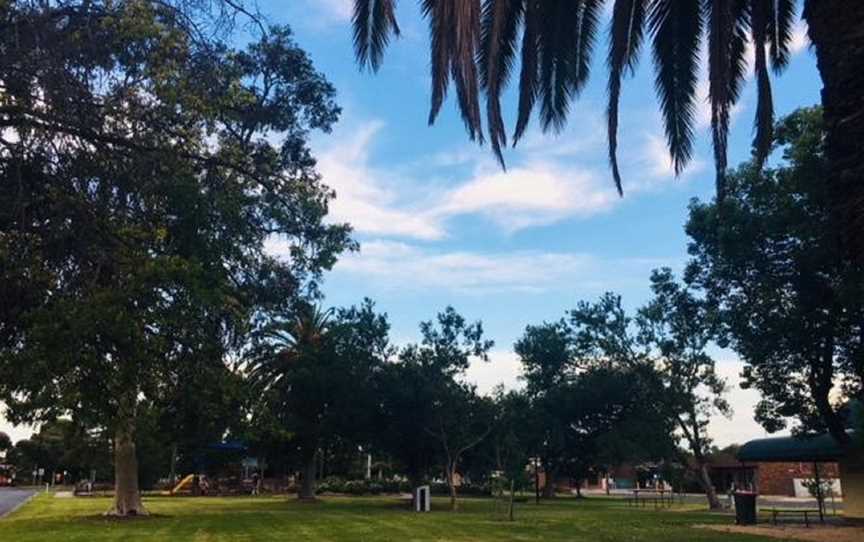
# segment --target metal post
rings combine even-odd
[[[535,501],[539,506],[540,501],[540,497],[539,474],[539,459],[535,458],[534,462],[535,472]]]
[[[817,507],[818,505],[819,513],[820,523],[824,523],[823,499],[819,469],[818,462],[814,462],[814,476],[816,487]]]

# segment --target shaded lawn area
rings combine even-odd
[[[395,498],[326,498],[315,504],[306,504],[284,497],[187,498],[155,497],[146,499],[145,504],[153,515],[148,518],[125,520],[108,520],[99,515],[110,507],[107,498],[57,498],[45,493],[0,522],[0,541],[21,542],[36,541],[171,540],[220,541],[224,540],[406,541],[497,541],[512,540],[535,541],[724,541],[764,541],[768,539],[749,535],[721,533],[690,527],[695,524],[730,523],[732,518],[697,511],[633,509],[620,502],[599,498],[580,501],[564,498],[538,505],[527,503],[517,505],[515,522],[506,521],[504,507],[489,499],[464,499],[460,513],[449,513],[445,500],[433,500],[433,513],[417,514],[407,511],[403,502]]]

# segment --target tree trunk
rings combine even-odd
[[[178,448],[175,442],[172,446],[172,452],[170,464],[169,481],[171,488],[176,484],[176,470],[177,450]]]
[[[710,510],[718,510],[722,508],[721,504],[709,475],[707,463],[702,458],[698,458],[699,476],[699,481],[706,495]]]
[[[304,500],[315,500],[315,489],[316,467],[317,467],[314,453],[305,463],[302,477],[300,493],[298,494],[298,498]]]
[[[823,82],[822,101],[826,133],[825,148],[832,201],[832,216],[846,253],[860,263],[864,263],[864,146],[864,68],[864,2],[843,0],[806,0],[803,14],[809,26],[809,36],[815,48],[818,69]]]
[[[514,486],[514,482],[511,478],[510,483],[510,491],[509,506],[508,515],[509,521],[514,521],[514,496],[515,491]]]
[[[115,493],[113,507],[105,514],[123,517],[141,515],[146,515],[147,512],[142,503],[139,489],[137,456],[134,435],[134,420],[121,420],[115,430],[114,449]]]
[[[449,488],[450,498],[450,505],[451,511],[458,511],[457,489],[455,484],[455,480],[456,470],[455,464],[451,464],[448,468],[447,473],[447,480]]]
[[[556,474],[553,469],[548,468],[544,469],[545,483],[543,490],[543,498],[554,498],[556,494],[556,489],[555,485],[556,479]]]

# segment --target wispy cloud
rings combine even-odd
[[[346,134],[341,131],[330,145],[318,154],[318,169],[325,183],[336,191],[338,197],[331,203],[330,218],[337,222],[349,222],[358,232],[380,235],[391,235],[430,240],[443,238],[444,230],[439,218],[420,208],[417,201],[404,201],[417,198],[404,198],[405,190],[396,188],[390,175],[371,167],[368,162],[369,151],[375,136],[384,126],[380,121],[371,121]]]
[[[343,256],[333,273],[350,275],[378,289],[405,291],[445,290],[470,295],[484,295],[495,292],[543,293],[553,291],[571,291],[577,284],[580,289],[599,293],[628,284],[642,284],[651,269],[662,266],[680,267],[679,259],[604,259],[583,253],[535,251],[487,252],[451,250],[440,250],[408,243],[383,240],[362,242],[360,253]]]
[[[350,20],[353,12],[353,0],[304,0],[304,4],[310,9],[319,14],[331,22],[346,22]]]
[[[608,210],[616,202],[617,197],[607,184],[603,183],[589,170],[581,171],[575,168],[569,171],[562,171],[557,164],[540,161],[504,172],[500,170],[490,174],[480,175],[447,193],[435,211],[440,217],[476,213],[487,217],[508,231],[515,231],[529,227],[553,223],[567,217],[584,217]]]
[[[642,158],[647,175],[634,179],[636,183],[632,188],[638,191],[652,187],[663,181],[669,180],[675,177],[674,163],[669,153],[667,144],[663,136],[647,132],[644,136],[644,145],[642,149]],[[678,177],[684,178],[705,170],[706,163],[698,157],[693,157]]]
[[[378,120],[344,124],[333,134],[316,146],[323,181],[337,191],[337,197],[331,206],[331,219],[351,223],[360,234],[426,240],[439,240],[448,236],[450,224],[457,216],[481,216],[507,233],[551,224],[568,219],[582,219],[611,211],[620,201],[612,185],[605,159],[605,136],[597,113],[592,116],[586,114],[582,125],[555,136],[532,131],[508,157],[508,170],[502,170],[486,148],[464,145],[411,160],[383,163],[373,159],[376,140],[387,127]],[[655,188],[671,177],[671,167],[662,140],[648,137],[634,150],[622,157],[623,168],[638,173],[628,188],[630,194]],[[686,173],[698,172],[704,164],[695,159]]]

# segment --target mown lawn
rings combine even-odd
[[[579,501],[564,498],[537,506],[532,503],[517,504],[515,523],[506,521],[503,510],[490,499],[465,499],[459,513],[448,513],[445,501],[433,500],[433,513],[415,514],[407,511],[404,504],[395,498],[326,498],[315,504],[304,504],[286,497],[234,498],[180,498],[158,497],[146,499],[145,504],[153,515],[147,519],[109,520],[99,515],[109,507],[109,500],[102,498],[57,498],[45,493],[0,522],[0,542],[86,541],[188,540],[201,541],[244,540],[315,541],[499,541],[510,540],[533,541],[656,541],[660,542],[721,541],[765,541],[759,537],[719,533],[691,527],[695,524],[731,522],[731,518],[696,511],[631,509],[622,503],[599,498]]]

